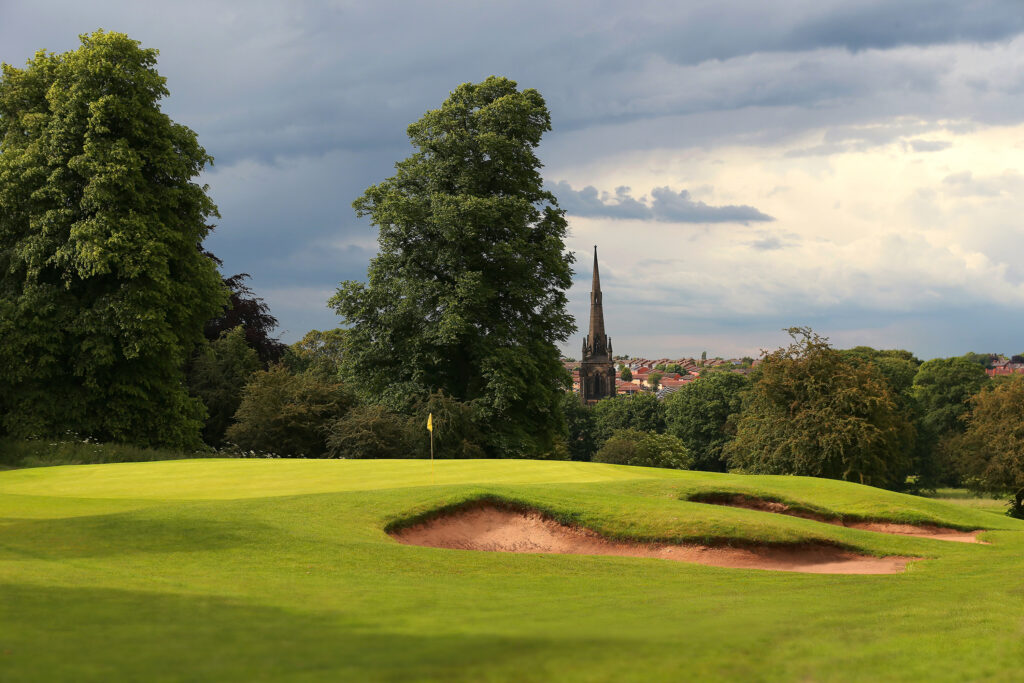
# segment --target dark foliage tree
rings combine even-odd
[[[723,472],[727,470],[727,464],[722,454],[724,446],[733,438],[735,431],[735,422],[741,410],[743,393],[750,387],[750,381],[746,376],[736,373],[720,372],[701,377],[670,395],[663,402],[665,416],[666,432],[679,438],[693,455],[693,469]]]
[[[218,214],[204,187],[192,182],[212,159],[198,143],[195,133],[160,111],[159,101],[169,93],[156,68],[157,50],[145,49],[123,34],[99,32],[81,37],[81,48],[63,54],[37,53],[22,70],[4,64],[0,81],[0,405],[4,427],[14,435],[51,434],[70,430],[104,440],[188,448],[201,447],[202,403],[188,394],[183,368],[203,336],[203,324],[219,312],[227,296],[214,264],[197,249],[207,234],[209,219]]]
[[[630,369],[626,366],[622,366],[620,377],[622,381],[627,382],[632,382],[633,377]]]
[[[901,411],[889,383],[871,364],[853,363],[808,328],[790,328],[793,344],[765,355],[759,376],[746,396],[735,439],[725,446],[724,453],[730,465],[754,473],[806,475],[847,480],[889,488],[902,488],[912,465],[907,450],[913,439],[914,428]]]
[[[480,84],[463,84],[436,110],[430,111],[407,129],[416,152],[396,165],[396,175],[366,190],[353,206],[379,228],[379,254],[371,261],[367,283],[345,281],[330,302],[349,327],[344,369],[367,401],[379,402],[394,409],[407,410],[414,399],[438,390],[472,407],[485,429],[485,451],[492,456],[537,456],[554,450],[566,427],[559,405],[568,380],[555,343],[564,342],[576,327],[567,312],[565,290],[571,285],[571,254],[565,251],[566,222],[554,196],[543,188],[535,150],[551,121],[543,98],[533,89],[519,91],[513,81],[492,76]]]
[[[257,353],[265,368],[281,360],[287,346],[278,339],[271,336],[271,332],[279,325],[277,319],[270,314],[269,308],[262,298],[256,296],[253,290],[244,282],[251,276],[247,273],[239,273],[223,279],[223,283],[229,292],[229,301],[218,315],[207,321],[204,327],[204,335],[208,341],[216,341],[224,332],[241,327],[244,331],[246,341]],[[223,262],[209,251],[203,253],[216,263],[218,268],[223,267]]]
[[[594,443],[599,448],[617,430],[630,428],[645,432],[660,433],[664,431],[665,425],[662,405],[652,393],[642,393],[631,396],[618,396],[600,400],[592,407],[594,418]]]

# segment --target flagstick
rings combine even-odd
[[[434,486],[434,465],[433,442],[433,431],[431,428],[430,433],[430,442],[431,464],[431,482]]]

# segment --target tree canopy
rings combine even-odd
[[[920,366],[913,382],[913,392],[923,414],[922,421],[925,428],[939,436],[952,432],[961,433],[966,427],[960,418],[968,409],[968,400],[990,382],[983,365],[966,358],[956,357],[926,361]]]
[[[889,383],[873,365],[852,362],[808,328],[789,328],[793,343],[764,356],[759,377],[746,396],[743,413],[738,422],[736,438],[725,447],[725,453],[731,465],[756,473],[807,475],[849,480],[883,487],[898,488],[903,485],[911,465],[908,448],[913,438],[913,426],[901,411]]]
[[[974,489],[998,495],[1009,494],[1014,516],[1024,516],[1024,378],[1017,376],[1012,380],[981,392],[970,399],[970,412],[964,416],[965,433],[956,440],[955,446],[961,455],[967,481]]]
[[[594,424],[594,441],[597,448],[604,444],[616,430],[631,429],[647,432],[660,433],[664,431],[665,425],[662,405],[653,393],[641,393],[633,396],[622,396],[610,397],[599,401],[592,407]]]
[[[680,438],[692,455],[694,469],[726,472],[727,465],[722,455],[723,448],[732,437],[733,423],[741,411],[743,393],[750,387],[750,380],[742,374],[727,372],[717,372],[701,377],[668,396],[664,401],[666,432]]]
[[[568,379],[555,344],[566,341],[576,326],[565,310],[573,257],[564,247],[567,224],[554,196],[543,188],[535,149],[550,126],[550,116],[542,96],[533,89],[518,90],[515,81],[492,76],[480,84],[464,83],[440,106],[407,128],[415,153],[396,164],[396,175],[367,189],[353,206],[379,229],[379,253],[370,263],[367,283],[344,281],[330,303],[348,327],[344,370],[365,398],[405,411],[413,400],[437,390],[471,405],[487,429],[489,455],[535,455],[552,450],[564,435],[565,424],[559,404]]]
[[[192,181],[212,160],[189,128],[173,122],[158,106],[168,91],[156,68],[157,50],[145,49],[123,34],[99,32],[81,37],[80,48],[60,55],[40,51],[21,69],[4,64],[0,81],[0,405],[4,427],[14,435],[48,435],[68,430],[100,439],[147,445],[199,447],[204,408],[186,389],[183,366],[203,337],[203,324],[219,313],[228,296],[213,262],[198,249],[218,211],[203,187]]]

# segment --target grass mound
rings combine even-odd
[[[340,679],[558,680],[701,678],[771,680],[1013,679],[1024,651],[1014,624],[1024,619],[1016,577],[1024,544],[1024,523],[977,509],[839,482],[789,477],[750,477],[584,463],[524,461],[436,461],[385,461],[196,459],[0,471],[0,669],[5,680],[169,680]],[[839,576],[731,569],[634,557],[466,552],[399,544],[385,532],[483,499],[529,508],[612,541],[723,542],[739,548],[751,543],[841,545],[866,555],[928,558],[893,576]],[[837,514],[986,529],[987,547],[876,533],[780,514],[690,502],[701,491],[729,491],[805,505]]]

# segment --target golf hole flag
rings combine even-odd
[[[427,428],[427,430],[431,432],[433,431],[432,420],[432,413],[428,413]]]

